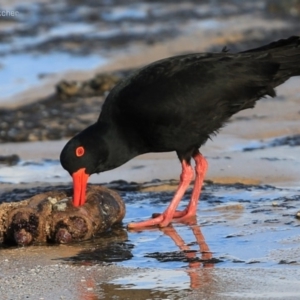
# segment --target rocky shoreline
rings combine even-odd
[[[120,53],[128,51],[127,45],[134,44],[149,48],[178,38],[193,22],[211,20],[214,16],[219,23],[218,17],[233,19],[237,16],[246,16],[251,13],[264,20],[284,20],[287,24],[267,27],[242,29],[237,40],[226,37],[221,29],[215,28],[217,35],[224,36],[224,42],[212,42],[204,51],[220,52],[224,46],[231,52],[236,52],[260,46],[269,42],[297,34],[300,30],[300,26],[297,17],[299,13],[297,0],[287,6],[287,1],[267,1],[263,6],[261,1],[255,1],[250,5],[228,1],[217,8],[213,4],[206,6],[204,1],[195,12],[193,1],[188,3],[173,7],[171,1],[167,1],[167,7],[159,14],[160,3],[154,4],[146,1],[145,6],[137,9],[133,1],[126,7],[128,3],[120,0],[104,4],[98,18],[92,11],[96,1],[91,1],[90,6],[85,6],[86,14],[78,12],[76,6],[66,9],[67,5],[74,4],[72,0],[64,2],[60,7],[52,7],[50,3],[38,5],[39,9],[31,11],[17,6],[15,10],[20,10],[19,18],[7,19],[0,19],[0,26],[2,21],[17,25],[25,21],[26,26],[21,29],[17,26],[8,31],[0,31],[0,41],[12,47],[4,47],[2,51],[4,62],[7,55],[23,53],[35,53],[45,55],[52,50],[66,52],[71,55],[80,55],[84,57],[90,53],[113,57],[115,51]],[[57,83],[53,82],[55,93],[42,97],[33,103],[18,106],[14,108],[0,107],[0,143],[11,142],[57,140],[70,137],[94,122],[97,118],[106,95],[117,82],[130,74],[133,70],[131,65],[129,69],[122,67],[117,71],[109,72],[99,70],[97,74],[81,81],[73,81],[66,78]],[[95,35],[75,34],[64,34],[57,36],[50,31],[55,29],[55,12],[65,19],[65,22],[78,22],[82,25],[86,23],[88,27],[93,24],[104,30],[120,30],[119,34],[109,34],[105,37]],[[24,42],[19,47],[15,46],[12,36],[16,38],[31,37],[37,41],[29,46]],[[131,26],[139,26],[151,34],[151,43],[144,34],[140,35],[130,31]],[[155,26],[164,29],[152,32],[146,26]],[[176,25],[172,28],[171,24],[168,20],[176,20]],[[37,75],[42,78],[52,75],[46,73]],[[212,30],[208,27],[204,32],[204,37]],[[42,29],[50,35],[41,37]],[[39,27],[33,22],[35,18],[39,20]],[[141,14],[140,18],[134,14]]]

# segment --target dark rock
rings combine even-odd
[[[6,164],[10,166],[16,165],[20,160],[20,157],[18,155],[14,154],[10,155],[4,156],[0,156],[0,164]]]

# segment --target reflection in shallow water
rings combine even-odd
[[[171,225],[165,228],[156,229],[161,232],[167,237],[173,241],[180,251],[176,251],[168,252],[163,251],[148,253],[150,252],[144,254],[144,257],[148,257],[153,258],[160,262],[171,262],[177,261],[184,262],[185,273],[189,276],[190,280],[189,287],[192,288],[196,288],[200,287],[203,282],[203,279],[199,278],[199,275],[196,270],[199,268],[212,268],[216,262],[220,262],[218,260],[213,258],[209,248],[201,231],[200,226],[196,224],[196,219],[193,219],[190,224],[184,224],[187,226],[187,230],[192,232],[194,236],[195,240],[191,244],[198,247],[199,245],[199,250],[191,249],[191,246],[185,242],[183,238],[179,234],[177,230]],[[175,286],[177,287],[183,288],[181,284],[179,286],[176,282]],[[171,276],[173,281],[175,276]],[[188,288],[185,285],[184,288]],[[173,285],[174,283],[169,282]]]
[[[186,262],[185,267],[181,269],[147,269],[142,272],[138,271],[134,274],[113,280],[108,283],[97,282],[93,276],[84,279],[78,284],[79,292],[81,295],[81,299],[102,299],[101,297],[109,298],[112,294],[115,296],[122,296],[122,299],[132,299],[138,297],[141,299],[153,299],[153,297],[158,297],[158,299],[170,299],[168,297],[173,294],[172,299],[179,299],[183,295],[177,293],[192,289],[202,289],[213,284],[213,274],[210,272],[199,272],[200,269],[211,269],[218,260],[214,260],[212,253],[209,248],[201,231],[200,226],[196,224],[194,219],[190,224],[186,224],[187,228],[194,236],[193,246],[197,246],[200,250],[192,250],[190,245],[185,242],[183,238],[173,226],[161,229],[152,229],[164,234],[180,251],[181,260]],[[97,243],[94,248],[82,251],[77,255],[67,260],[86,265],[98,263],[100,261],[113,261],[112,258],[116,253],[116,248],[123,251],[118,251],[119,261],[129,259],[133,257],[128,246],[124,241],[127,237],[124,231],[120,229],[110,237],[108,236],[105,243]],[[145,254],[146,257],[153,257],[157,256],[158,260],[166,255],[168,260],[172,260],[172,254],[168,253],[160,252],[161,258],[158,252]],[[173,252],[176,260],[177,254]],[[138,235],[140,233],[136,232],[134,234]],[[147,268],[147,265],[142,266]]]
[[[182,299],[188,291],[209,291],[216,294],[222,287],[217,285],[216,269],[239,268],[243,269],[264,268],[277,268],[300,264],[300,258],[298,254],[299,246],[297,239],[300,221],[295,218],[293,212],[297,210],[299,198],[293,190],[279,189],[269,186],[219,185],[210,184],[205,186],[202,196],[202,201],[199,206],[197,219],[185,224],[173,223],[173,225],[162,229],[154,228],[143,231],[132,231],[128,232],[123,228],[100,239],[96,239],[83,251],[69,260],[80,264],[84,263],[115,262],[119,265],[128,267],[136,268],[136,272],[105,283],[96,281],[97,290],[96,295],[108,295],[112,292],[133,296],[133,291],[143,299],[152,299],[155,295],[159,299]],[[170,198],[172,193],[147,192],[143,193],[130,191],[121,193],[127,205],[127,212],[126,223],[136,219],[137,215],[141,218],[147,218],[154,209],[160,211]],[[189,198],[188,194],[182,205],[184,206]]]
[[[212,260],[212,255],[199,226],[194,223],[189,226],[193,233],[199,246],[199,253],[201,254],[201,258],[197,257],[197,251],[191,251],[189,246],[185,242],[175,229],[175,228],[171,226],[166,228],[161,229],[165,235],[171,238],[176,245],[184,254],[188,260],[188,267],[186,271],[190,279],[190,288],[194,289],[195,288],[200,288],[205,282],[205,284],[211,280],[208,278],[201,278],[198,273],[196,269],[201,267],[206,268],[210,268],[214,267],[213,258]]]

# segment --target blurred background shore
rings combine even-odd
[[[276,40],[300,33],[299,13],[300,1],[293,0],[287,1],[270,0],[266,1],[180,1],[176,3],[172,1],[88,1],[83,3],[76,1],[33,1],[1,1],[0,34],[0,129],[1,155],[16,154],[20,159],[17,168],[0,169],[0,180],[13,183],[33,181],[38,177],[40,181],[70,181],[69,175],[62,170],[58,161],[60,151],[67,139],[94,122],[97,118],[106,95],[113,86],[133,70],[153,61],[173,55],[190,52],[220,51],[225,45],[229,51],[236,52],[263,45]],[[278,98],[260,100],[255,109],[239,113],[212,143],[208,142],[203,149],[205,155],[220,158],[216,164],[213,159],[208,174],[209,179],[227,181],[278,183],[282,186],[296,185],[299,173],[295,164],[285,173],[268,172],[270,159],[256,165],[257,169],[241,170],[239,159],[234,160],[238,168],[228,168],[228,160],[221,158],[230,156],[231,149],[239,149],[271,143],[270,139],[289,136],[295,147],[298,143],[298,106],[299,84],[296,78],[277,89]],[[95,177],[95,182],[103,182],[115,179],[133,180],[170,179],[177,171],[176,166],[164,168],[165,172],[155,171],[151,154],[150,160],[142,161],[151,167],[143,172],[145,178],[140,178],[138,169],[133,169],[141,163],[130,162],[124,173],[122,168],[102,174],[101,179]],[[31,168],[28,160],[38,161],[44,171],[45,176],[40,177],[39,169]],[[176,161],[176,155],[156,155],[153,159],[170,158]],[[258,152],[241,153],[242,157],[257,158]],[[285,155],[277,146],[275,156]],[[38,143],[41,141],[54,141],[51,143]],[[134,170],[128,175],[127,168]],[[37,143],[21,144],[28,141]],[[22,165],[20,160],[27,163]]]

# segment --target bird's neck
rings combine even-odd
[[[110,124],[103,138],[107,146],[108,150],[108,156],[106,164],[106,170],[113,169],[122,165],[131,159],[145,152],[143,150],[140,146],[139,148],[133,141],[134,141],[135,132],[131,131],[124,131],[118,127],[117,127],[112,124]]]

